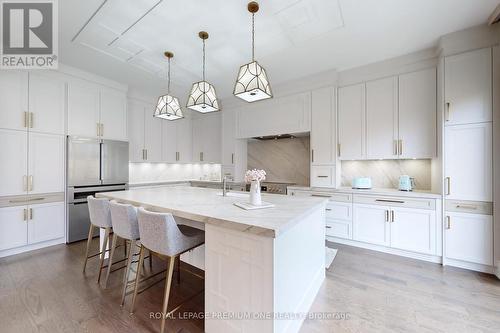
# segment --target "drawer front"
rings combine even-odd
[[[35,195],[28,195],[5,197],[0,197],[0,207],[6,207],[23,206],[35,204],[39,204],[55,202],[60,202],[64,201],[64,192],[57,192],[55,193],[50,193]]]
[[[401,207],[423,209],[435,210],[436,206],[436,200],[432,199],[403,198],[399,197],[372,196],[363,195],[353,195],[353,202],[356,203],[387,206],[396,207]]]
[[[352,220],[352,204],[350,203],[343,203],[329,202],[326,207],[326,218],[328,219],[332,219],[350,221]]]
[[[326,235],[328,236],[341,238],[348,239],[352,239],[352,222],[329,219],[327,217],[326,224]]]
[[[330,188],[335,187],[335,166],[311,166],[311,187],[326,187]]]
[[[304,190],[290,190],[289,189],[288,194],[294,196],[309,196],[326,198],[330,200],[330,201],[339,202],[351,203],[352,201],[352,194],[346,193],[330,192],[326,192],[311,190],[312,191]]]
[[[451,200],[446,200],[445,205],[445,210],[449,212],[459,212],[476,214],[489,215],[493,215],[493,204],[490,202],[463,201]]]

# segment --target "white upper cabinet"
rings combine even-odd
[[[492,117],[492,57],[490,48],[485,48],[456,55],[445,58],[445,115],[446,125],[450,125],[491,121]]]
[[[472,214],[455,212],[447,212],[445,224],[445,247],[444,254],[446,258],[486,265],[493,265],[493,216],[489,215]]]
[[[60,74],[47,71],[32,71],[29,76],[29,95],[30,131],[52,134],[65,134],[65,118],[66,84],[65,77]]]
[[[105,139],[120,140],[127,140],[127,122],[126,99],[126,93],[112,89],[102,88],[100,92],[100,123],[102,124],[100,136]]]
[[[236,146],[236,111],[230,109],[222,110],[222,164],[226,166],[234,165],[234,161]]]
[[[99,107],[99,87],[95,84],[83,80],[71,79],[68,83],[68,134],[73,136],[98,137],[100,132]]]
[[[398,108],[397,77],[391,77],[373,81],[366,82],[366,159],[390,159],[397,158],[396,142],[398,137]]]
[[[436,108],[436,69],[433,68],[410,73],[399,76],[399,156],[406,159],[413,158],[432,158],[436,156],[436,119],[437,115]]]
[[[485,123],[451,126],[445,127],[445,190],[446,198],[453,199],[491,202],[492,198],[493,167],[492,160],[492,123]]]
[[[221,118],[220,114],[212,114],[210,115],[203,115],[198,118],[193,119],[193,128],[192,132],[193,134],[193,161],[196,162],[217,163],[221,163]]]
[[[28,194],[38,194],[56,192],[64,192],[64,159],[65,153],[64,148],[65,136],[36,133],[29,133],[29,158],[28,171],[29,179]]]
[[[316,165],[335,164],[336,160],[336,120],[334,104],[334,90],[332,87],[328,87],[312,91],[311,98],[312,103],[311,112],[311,161],[312,165]]]
[[[175,121],[176,127],[176,143],[178,156],[177,162],[183,163],[187,163],[191,162],[192,158],[192,124],[191,119],[187,118],[183,118]]]
[[[289,133],[298,133],[309,132],[311,128],[310,120],[311,106],[311,96],[310,92],[306,92],[283,97],[270,99],[247,105],[238,109],[238,119],[237,138],[248,138],[260,136],[275,135]]]
[[[134,100],[129,100],[128,105],[128,125],[129,147],[129,157],[131,162],[143,162],[145,157],[144,150],[145,128],[145,108],[144,104]]]
[[[27,165],[28,152],[27,133],[23,131],[7,130],[0,130],[0,156],[2,157],[2,161],[0,164],[0,197],[2,196],[23,195],[27,193],[28,180]]]
[[[391,247],[406,250],[422,253],[434,254],[436,251],[436,236],[437,232],[436,227],[436,215],[435,210],[430,210],[407,208],[400,208],[392,207],[390,228],[391,232]]]
[[[176,163],[178,159],[177,142],[177,124],[176,124],[178,120],[172,121],[164,120],[166,121],[162,121],[162,158],[163,162],[170,163]]]
[[[150,162],[162,162],[162,124],[163,120],[153,116],[153,106],[146,104],[144,113],[145,117],[144,124],[145,122],[145,133],[144,137],[145,161]]]
[[[365,83],[343,87],[338,89],[338,132],[339,154],[341,160],[357,160],[365,158]]]
[[[26,113],[28,112],[28,73],[24,71],[4,70],[0,74],[0,128],[9,129],[16,129],[21,130],[27,128],[27,117]]]

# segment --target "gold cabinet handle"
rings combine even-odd
[[[446,195],[450,195],[451,193],[451,177],[447,177],[445,178],[446,182]]]
[[[395,222],[395,213],[392,209],[391,211],[391,223],[394,222]]]
[[[333,227],[326,225],[325,228],[327,229],[331,229]]]
[[[232,153],[231,156],[231,163],[234,164],[234,155],[236,154]]]
[[[23,209],[23,221],[27,221],[27,212],[28,214],[27,210],[28,209]]]
[[[339,142],[337,145],[338,155],[339,158],[341,155],[341,145]]]
[[[23,120],[23,127],[28,128],[29,126],[29,116],[27,111],[26,111],[22,114],[24,115]]]
[[[457,207],[455,208],[462,209],[477,210],[477,206],[471,205],[462,205],[459,204],[455,206]]]
[[[33,191],[33,177],[31,174],[28,178],[28,192]]]
[[[314,163],[314,149],[311,149],[311,162]]]
[[[403,140],[399,140],[399,155],[403,155]]]
[[[200,152],[199,157],[200,161],[203,161],[203,152]]]
[[[33,112],[29,112],[28,114],[29,114],[28,124],[29,128],[33,128],[34,124],[33,126],[34,122],[34,116]]]
[[[445,113],[445,121],[449,121],[450,119],[451,104],[450,102],[446,102],[445,105],[446,108]]]
[[[100,126],[100,136],[104,136],[104,124],[101,123]]]
[[[399,155],[398,140],[393,140],[394,146],[394,155]]]
[[[96,123],[97,129],[97,135],[99,138],[100,134],[100,124],[98,123]]]
[[[450,216],[446,216],[446,229],[449,229],[447,230],[451,229],[451,218]]]
[[[327,178],[330,176],[324,175],[319,175],[316,177],[321,178]]]
[[[145,159],[148,160],[148,151],[149,150],[145,149]]]
[[[33,209],[31,208],[29,208],[28,219],[31,220],[33,219]]]
[[[326,208],[326,211],[332,211],[332,209],[330,208]]]
[[[385,210],[385,221],[388,222],[389,222],[389,210]]]
[[[317,197],[330,198],[333,196],[329,195],[315,194],[311,194],[312,197]]]
[[[23,191],[28,192],[28,179],[27,175],[24,175],[23,178]]]

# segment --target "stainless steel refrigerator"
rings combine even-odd
[[[87,201],[87,196],[101,192],[118,191],[127,189],[129,177],[129,146],[129,142],[67,136],[67,206],[68,218],[67,243],[78,241],[87,238],[90,222]]]

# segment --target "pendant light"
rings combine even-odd
[[[168,70],[167,75],[168,79],[167,94],[163,95],[158,98],[157,105],[154,113],[154,117],[156,117],[168,120],[174,120],[183,118],[183,114],[179,102],[178,98],[170,95],[170,64],[171,60],[174,56],[172,52],[168,51],[164,53],[168,60]]]
[[[205,79],[205,41],[209,36],[207,32],[202,31],[197,35],[202,39],[203,43],[203,58],[202,81],[194,83],[188,98],[187,106],[188,108],[201,113],[206,113],[218,111],[219,107],[216,95],[215,88],[209,83]]]
[[[238,75],[233,94],[238,97],[248,102],[253,102],[265,99],[272,98],[272,93],[265,69],[259,65],[255,58],[255,14],[259,9],[258,3],[252,1],[247,6],[248,10],[252,15],[252,62],[241,66]]]

